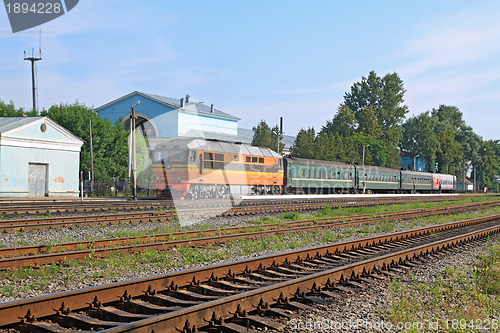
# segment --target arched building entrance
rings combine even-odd
[[[137,119],[136,120],[136,130],[139,130],[143,136],[149,139],[152,138],[159,138],[159,131],[157,126],[153,120],[145,114],[136,112]],[[130,130],[130,117],[128,117],[123,120],[123,125],[126,130]]]

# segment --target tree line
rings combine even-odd
[[[363,164],[363,149],[365,164],[399,169],[401,152],[410,157],[418,156],[425,159],[429,171],[454,174],[460,179],[466,174],[475,168],[477,172],[477,178],[482,185],[491,188],[496,188],[496,176],[500,175],[500,140],[484,140],[465,123],[462,112],[455,106],[441,105],[434,109],[406,119],[409,109],[404,103],[405,90],[403,82],[397,73],[390,73],[380,77],[372,70],[368,75],[352,85],[349,92],[345,93],[342,102],[331,120],[327,120],[325,125],[317,132],[313,127],[303,128],[299,131],[291,151],[292,156],[303,158],[358,164]],[[269,139],[263,140],[264,136],[268,138],[272,136],[272,131],[263,119],[256,128],[252,144],[262,145],[276,150],[277,143],[269,143]]]

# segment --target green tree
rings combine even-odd
[[[306,130],[302,129],[299,131],[293,146],[291,152],[294,157],[311,159],[316,157],[315,150],[315,145],[314,145],[316,134],[315,136],[315,131],[313,127],[311,127]]]
[[[378,77],[374,71],[371,71],[366,79],[364,76],[361,81],[353,84],[351,91],[344,94],[344,104],[355,113],[356,117],[359,122],[360,114],[366,109],[371,107],[379,123],[387,142],[394,143],[398,142],[399,138],[394,138],[388,137],[387,131],[393,127],[400,125],[408,112],[408,108],[404,103],[404,95],[406,91],[404,88],[403,82],[397,73],[387,74],[382,78]]]
[[[461,164],[463,157],[463,147],[455,139],[455,135],[452,130],[448,129],[444,129],[437,132],[437,137],[439,144],[439,148],[437,152],[437,156],[436,160],[438,164],[438,171],[441,173],[449,173],[451,174],[456,173],[456,166]]]
[[[267,147],[271,149],[276,150],[276,148],[273,149],[273,145],[271,133],[271,129],[270,128],[264,120],[263,121],[262,119],[256,128],[251,144],[252,146]]]
[[[358,118],[357,120],[359,124],[357,130],[357,132],[362,134],[369,135],[375,138],[381,137],[382,133],[382,129],[379,124],[377,117],[373,111],[373,107],[369,106],[362,111],[358,114]]]
[[[327,121],[327,124],[321,129],[328,134],[335,134],[346,137],[352,135],[357,127],[357,123],[355,115],[346,105],[340,105],[337,112],[331,121]]]
[[[440,146],[436,155],[436,160],[438,164],[439,171],[442,172],[459,174],[463,171],[464,163],[467,169],[470,161],[466,161],[464,157],[464,143],[467,141],[472,142],[462,136],[461,132],[467,129],[465,122],[462,117],[462,112],[455,106],[440,105],[437,109],[432,109],[431,115],[436,122],[435,133]],[[480,164],[476,154],[471,153],[471,157],[475,155],[473,165]],[[464,142],[458,140],[463,137]],[[470,138],[471,141],[476,138]]]
[[[143,134],[140,130],[136,129],[136,161],[137,183],[138,186],[144,188],[154,188],[153,182],[152,165],[152,160],[150,156],[149,149],[148,139]],[[129,145],[131,141],[129,138]]]
[[[473,166],[480,166],[482,162],[482,157],[480,153],[481,147],[483,141],[480,136],[473,132],[472,128],[464,124],[457,133],[455,137],[458,142],[459,142],[463,149],[463,158],[461,163],[456,167],[457,173],[462,179],[464,173],[466,173]]]
[[[339,159],[340,150],[338,146],[338,136],[333,134],[328,134],[325,130],[321,130],[315,138],[313,143],[314,149],[314,158],[319,160],[332,161],[338,161]]]
[[[46,110],[42,111],[41,115],[49,117],[82,139],[84,142],[80,156],[80,171],[91,171],[89,123],[90,118],[92,122],[94,165],[94,178],[97,180],[112,180],[113,177],[127,178],[128,152],[128,133],[120,124],[114,125],[107,119],[103,119],[92,110],[83,104],[77,102],[73,104],[65,104],[55,105]]]
[[[437,122],[430,114],[430,112],[425,112],[416,116],[409,118],[403,126],[403,137],[401,145],[402,148],[407,151],[413,156],[420,155],[421,157],[425,157],[430,171],[434,171],[434,163],[435,165],[437,151],[439,150],[440,146],[436,131],[437,126]]]
[[[386,148],[386,162],[383,166],[398,168],[400,159],[397,147],[402,138],[403,132],[401,126],[406,114],[408,113],[408,108],[404,103],[404,95],[406,91],[404,88],[403,82],[397,73],[387,74],[383,78],[378,77],[374,71],[371,71],[367,77],[362,77],[361,82],[355,82],[351,88],[350,92],[345,93],[344,98],[344,103],[348,108],[354,112],[358,123],[363,123],[361,131],[366,131],[368,128],[368,123],[376,117],[379,127],[373,132],[366,133],[372,135],[380,133],[377,139],[382,140]],[[374,117],[370,115],[373,111]]]
[[[16,109],[13,102],[12,101],[8,104],[4,103],[1,99],[0,102],[0,117],[10,117],[29,116],[37,116],[38,114],[35,110],[27,111],[22,108]]]
[[[441,105],[436,109],[432,109],[432,116],[436,118],[441,124],[445,124],[453,129],[457,131],[465,125],[465,121],[463,119],[463,114],[458,108],[454,106]]]
[[[271,149],[275,151],[277,150],[278,144],[278,139],[279,141],[279,149],[278,153],[282,155],[285,145],[283,142],[283,134],[281,133],[278,124],[271,129]]]
[[[487,187],[492,190],[496,190],[497,182],[494,176],[499,176],[500,166],[500,160],[498,155],[496,155],[496,151],[499,147],[498,146],[498,141],[490,140],[483,142],[480,152],[482,159],[482,163],[477,169],[478,179],[482,187]]]

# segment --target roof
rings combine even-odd
[[[369,165],[356,165],[356,168],[360,170],[366,170],[378,172],[395,172],[399,173],[401,171],[398,169],[396,169],[384,167]],[[422,174],[425,172],[418,172],[418,174]]]
[[[197,149],[215,152],[239,154],[257,156],[281,158],[281,155],[280,155],[268,148],[264,147],[256,147],[245,144],[241,144],[226,142],[211,141],[202,139],[174,138],[155,147],[155,151],[170,147],[179,147],[179,145],[186,145],[190,149]]]
[[[306,159],[294,157],[288,157],[285,159],[289,162],[288,163],[305,165],[324,166],[328,166],[342,168],[347,168],[354,169],[354,165],[340,162],[332,161],[315,160],[311,159]]]
[[[0,117],[0,133],[4,133],[11,130],[19,127],[39,120],[45,117]]]
[[[0,144],[3,145],[24,147],[37,148],[46,148],[62,150],[79,151],[84,141],[71,132],[48,117],[44,116],[36,117],[0,117]],[[45,137],[40,135],[41,132],[45,132],[48,127],[55,130]],[[33,127],[41,124],[46,124],[45,130],[40,127],[40,131],[33,131]]]
[[[118,102],[128,98],[134,95],[140,95],[165,105],[173,108],[195,113],[202,115],[206,115],[220,117],[229,119],[234,120],[240,120],[240,118],[233,116],[218,109],[214,108],[213,113],[211,111],[211,106],[203,104],[203,102],[191,102],[187,103],[184,99],[184,107],[181,108],[180,99],[162,96],[154,94],[147,93],[135,91],[124,96],[97,108],[96,107],[96,111],[99,111],[108,107]]]

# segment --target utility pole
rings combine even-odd
[[[466,177],[465,166],[465,160],[463,160],[463,189],[465,193],[467,191],[465,181]]]
[[[281,137],[283,133],[283,117],[280,117],[280,124],[278,136],[277,141],[277,151],[279,155],[280,153],[280,149]]]
[[[132,196],[134,200],[137,200],[137,196],[136,175],[136,139],[135,130],[136,124],[135,107],[140,104],[140,100],[137,103],[132,106],[131,107],[131,127],[132,143],[131,160],[132,182]]]
[[[92,133],[92,127],[91,118],[89,118],[89,126],[90,144],[90,148],[91,166],[91,193],[93,193],[94,187],[94,173],[93,156],[93,152]]]
[[[476,176],[476,166],[474,166],[474,183],[473,188],[474,192],[477,191]]]
[[[366,164],[365,163],[365,148],[370,146],[369,144],[364,146],[363,145],[363,150],[362,152],[363,156],[362,161],[362,165]]]
[[[31,63],[32,79],[33,109],[35,111],[37,110],[36,97],[36,88],[35,67],[35,62],[42,60],[41,55],[41,50],[40,48],[38,56],[35,56],[35,53],[33,48],[32,50],[32,54],[27,56],[26,51],[24,51],[24,60],[29,60]]]

